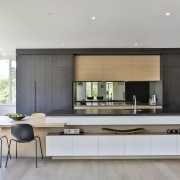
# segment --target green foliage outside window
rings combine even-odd
[[[0,104],[7,104],[9,100],[9,80],[7,79],[0,79]]]
[[[16,100],[16,62],[13,60],[0,60],[0,104],[15,104]]]

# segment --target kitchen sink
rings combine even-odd
[[[135,109],[137,110],[131,109],[123,109],[123,111],[128,113],[131,114],[135,114],[139,112],[143,112],[145,110],[139,109]]]
[[[122,110],[133,111],[143,111],[143,109],[135,109],[137,110],[133,109],[124,109]]]

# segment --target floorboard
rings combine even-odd
[[[7,169],[4,167],[5,163],[5,157],[3,160],[3,165],[0,171],[0,180],[102,180],[100,179],[107,180],[170,180],[168,179],[179,180],[180,178],[180,161],[175,159],[162,160],[129,160],[131,159],[125,160],[126,159],[120,160],[50,160],[52,158],[38,159],[38,168],[35,167],[35,158],[23,158],[13,159],[9,160]]]

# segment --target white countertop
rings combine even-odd
[[[9,127],[13,125],[14,124],[21,124],[25,123],[26,124],[30,124],[34,127],[64,127],[65,125],[65,123],[63,122],[47,122],[46,119],[48,117],[35,117],[27,116],[23,119],[19,121],[15,121],[10,118],[7,116],[0,116],[0,127]]]
[[[34,127],[44,128],[49,127],[63,127],[66,125],[117,125],[180,125],[180,115],[157,116],[136,116],[128,115],[126,116],[56,116],[36,117],[31,118],[33,117],[28,116],[23,120],[19,121],[15,121],[5,116],[0,116],[0,127],[9,127],[13,125],[13,124],[24,123],[30,124]]]

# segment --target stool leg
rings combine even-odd
[[[36,169],[37,167],[37,140],[35,138],[36,144],[35,146],[36,150]]]
[[[11,141],[10,139],[10,142],[8,146],[8,152],[7,156],[6,163],[5,167],[7,168],[8,157],[10,156],[10,148],[12,139]]]
[[[41,142],[40,137],[38,137],[39,141],[40,147],[42,158],[43,160],[43,155]]]
[[[17,140],[16,142],[16,160],[17,158]]]
[[[6,138],[7,145],[8,147],[8,140],[7,136],[3,136]],[[10,160],[11,158],[11,153],[10,155]]]

